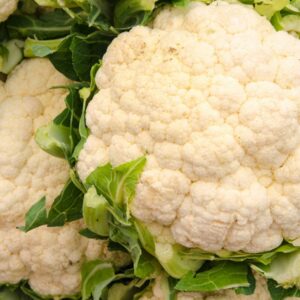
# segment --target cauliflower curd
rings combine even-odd
[[[50,156],[39,148],[34,141],[34,132],[42,125],[46,124],[63,109],[66,92],[62,89],[49,89],[54,86],[65,85],[70,82],[56,71],[49,61],[45,59],[24,60],[10,76],[5,84],[0,83],[0,227],[0,283],[17,283],[23,279],[28,279],[31,286],[36,292],[46,295],[70,295],[79,292],[80,286],[80,270],[81,264],[84,259],[97,257],[104,250],[102,245],[92,240],[85,239],[77,233],[81,226],[78,221],[60,228],[49,228],[41,227],[29,233],[24,233],[15,227],[24,224],[24,213],[40,198],[46,194],[49,206],[60,192],[68,177],[68,166],[65,161]]]
[[[118,36],[109,47],[96,78],[97,84],[100,90],[88,106],[86,117],[90,135],[80,155],[77,168],[82,180],[98,166],[110,162],[115,166],[147,154],[147,164],[137,188],[136,195],[131,207],[132,214],[151,227],[162,226],[161,232],[170,232],[173,241],[188,247],[195,247],[214,252],[222,249],[252,253],[267,251],[279,245],[283,239],[294,240],[300,236],[300,41],[285,32],[276,32],[270,23],[252,9],[242,5],[217,2],[207,6],[201,3],[192,3],[186,8],[166,8],[156,17],[151,28],[140,26]]]

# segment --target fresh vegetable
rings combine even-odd
[[[105,190],[98,187],[111,182],[110,178],[117,178],[104,171],[108,162],[117,169],[127,164],[133,164],[137,158],[146,155],[147,162],[135,191],[135,197],[129,201],[124,197],[120,212],[108,210],[115,223],[112,229],[114,241],[124,246],[124,241],[116,232],[122,235],[125,228],[134,227],[134,219],[142,222],[152,236],[152,248],[143,247],[157,259],[170,276],[179,279],[174,290],[193,292],[207,292],[232,287],[250,287],[250,282],[247,273],[250,260],[254,266],[262,259],[262,254],[255,258],[251,255],[263,252],[268,253],[283,243],[298,238],[298,216],[296,202],[299,184],[297,175],[299,139],[299,129],[297,100],[300,96],[298,85],[300,64],[299,59],[300,41],[286,33],[276,32],[269,22],[249,8],[236,4],[217,3],[209,6],[195,3],[182,12],[180,8],[165,9],[155,18],[152,28],[138,27],[120,35],[110,44],[95,79],[99,90],[86,109],[86,120],[90,133],[79,157],[77,168],[79,175],[86,184],[95,186],[99,195],[114,203],[120,203]],[[292,268],[281,269],[289,285],[275,276],[271,278],[284,288],[298,286],[298,272],[287,274]],[[191,256],[184,263],[182,273],[173,272],[181,269],[175,264],[183,260],[182,255],[188,248],[201,249],[204,253],[195,257]],[[217,253],[212,259],[225,261],[213,263],[206,271],[207,264],[201,267],[206,253]],[[290,256],[297,256],[297,247],[291,245],[292,253],[279,255],[282,260],[281,266],[288,262]],[[243,253],[245,262],[228,263],[239,253]],[[136,255],[136,248],[127,247],[132,256]],[[272,269],[272,258],[265,267]],[[164,233],[170,238],[162,243]],[[264,271],[265,277],[274,272]],[[119,220],[122,211],[125,221]],[[209,278],[215,278],[216,282],[210,283]],[[119,180],[120,190],[124,182]]]
[[[98,258],[105,259],[114,259],[118,266],[122,265],[122,260],[118,258],[119,254],[114,255],[109,253],[105,241],[89,240],[77,233],[84,226],[79,222],[74,222],[63,227],[55,228],[42,227],[26,234],[15,227],[24,224],[24,214],[38,198],[42,198],[26,216],[26,223],[23,230],[27,231],[39,225],[44,225],[46,218],[48,226],[63,225],[65,221],[69,221],[80,218],[83,195],[72,183],[68,183],[63,193],[57,197],[61,189],[67,182],[69,175],[69,166],[64,160],[49,156],[38,147],[34,140],[34,132],[41,126],[46,124],[58,113],[63,109],[67,90],[63,88],[51,88],[56,86],[69,84],[69,80],[57,72],[47,59],[34,59],[24,61],[18,66],[5,83],[0,85],[0,150],[1,154],[0,177],[1,204],[0,209],[0,282],[14,284],[22,280],[27,280],[32,288],[40,294],[53,296],[68,295],[74,295],[80,291],[80,267],[85,260]],[[73,201],[73,209],[69,206],[65,209],[66,199]],[[4,296],[0,293],[0,298],[4,300],[11,299]],[[127,257],[123,254],[123,262],[129,261]],[[51,206],[47,217],[46,209]]]
[[[298,237],[299,224],[297,207],[293,204],[299,188],[297,173],[298,162],[299,130],[297,100],[300,96],[298,85],[300,65],[299,57],[300,43],[297,39],[285,33],[275,31],[269,23],[250,9],[242,6],[223,3],[207,6],[201,3],[192,5],[184,14],[180,14],[180,9],[166,9],[155,19],[153,29],[138,27],[114,39],[105,55],[95,80],[99,90],[87,108],[86,119],[90,134],[79,157],[77,170],[83,180],[96,168],[109,162],[114,166],[130,161],[147,153],[147,163],[136,190],[136,195],[130,206],[132,216],[150,225],[154,223],[169,229],[175,242],[190,248],[198,248],[211,252],[225,250],[253,253],[270,251],[281,244],[283,240],[292,240]],[[234,21],[243,23],[244,28],[236,27]],[[194,24],[195,18],[200,20],[197,28]],[[289,222],[293,213],[293,224]]]
[[[123,0],[115,1],[72,0],[20,0],[17,11],[0,25],[0,73],[10,74],[6,83],[0,82],[0,95],[3,99],[5,115],[2,119],[4,136],[2,153],[12,151],[13,161],[2,154],[4,172],[14,184],[8,192],[7,177],[4,186],[6,203],[22,203],[18,199],[28,199],[27,207],[15,206],[3,212],[3,240],[16,236],[17,250],[8,242],[4,262],[13,258],[22,261],[17,264],[23,271],[13,271],[14,279],[7,279],[9,268],[3,267],[3,282],[15,283],[22,279],[30,281],[17,283],[16,292],[3,293],[9,297],[28,297],[32,299],[47,297],[71,297],[115,300],[138,299],[189,299],[193,298],[280,299],[300,296],[298,271],[299,241],[297,208],[299,124],[297,100],[299,96],[299,42],[296,38],[299,32],[299,6],[297,1],[246,1],[249,7],[221,2],[208,5],[186,1]],[[58,71],[70,79],[77,82],[49,91],[51,80],[40,71],[24,79],[21,85],[11,80],[19,72],[28,76],[27,61],[11,73],[23,57],[47,57]],[[35,166],[28,147],[36,147],[35,142],[64,165],[62,174],[51,169],[56,165],[45,157],[43,172],[32,172],[25,178],[28,194],[19,192],[23,174],[12,177],[14,170]],[[34,108],[33,99],[46,99],[46,94],[67,91],[66,108],[53,119],[52,109]],[[62,191],[49,194],[49,188],[40,188],[49,181],[57,189],[56,181],[63,173],[66,177],[61,182]],[[28,134],[29,126],[12,126],[11,116],[16,114],[15,123],[19,124],[28,117],[33,126]],[[6,100],[15,92],[9,92],[10,85],[23,91],[14,102]],[[260,279],[254,279],[253,269],[267,279],[260,290]],[[33,95],[30,90],[41,82],[44,91]],[[29,255],[46,248],[48,255]],[[276,29],[290,32],[294,37],[283,32],[275,32],[268,18]],[[65,253],[56,261],[62,247]],[[41,235],[48,241],[41,246]],[[18,231],[6,229],[18,225]],[[81,294],[71,295],[78,292],[81,280]],[[14,150],[20,139],[23,144]],[[72,231],[70,241],[66,232]],[[55,96],[56,104],[63,103]],[[47,60],[35,59],[42,64]],[[250,6],[264,17],[260,17]]]

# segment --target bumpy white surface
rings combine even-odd
[[[60,192],[68,177],[68,167],[65,161],[50,156],[38,148],[34,141],[34,133],[37,128],[46,124],[64,108],[64,99],[67,91],[60,89],[49,89],[54,86],[67,84],[68,80],[58,73],[47,59],[33,59],[24,61],[15,69],[5,84],[0,83],[0,227],[0,283],[16,283],[23,279],[28,279],[32,288],[41,294],[66,295],[78,292],[80,287],[80,267],[83,260],[97,257],[103,249],[103,245],[87,240],[78,234],[81,224],[74,222],[61,228],[53,228],[41,227],[26,234],[15,228],[24,224],[24,213],[41,197],[46,195],[49,205]]]
[[[91,133],[80,156],[78,170],[83,179],[96,167],[110,161],[114,166],[147,154],[148,163],[137,188],[136,198],[132,206],[133,215],[147,223],[156,223],[170,228],[176,242],[189,247],[199,247],[208,251],[217,251],[223,248],[233,251],[259,252],[269,250],[279,245],[283,239],[294,239],[300,236],[300,125],[300,41],[284,32],[276,32],[269,22],[250,8],[237,4],[216,2],[209,6],[199,3],[192,3],[187,9],[171,8],[163,10],[153,23],[153,28],[137,27],[121,35],[113,41],[103,59],[103,66],[97,74],[97,85],[101,89],[91,102],[87,110],[87,123]]]
[[[2,22],[6,20],[16,9],[17,8],[18,0],[0,0],[0,22]]]

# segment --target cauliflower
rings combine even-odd
[[[185,246],[216,252],[222,249],[252,253],[267,251],[279,246],[284,239],[293,240],[300,236],[300,122],[300,41],[286,32],[276,32],[269,22],[247,6],[217,2],[210,5],[195,2],[184,8],[166,8],[154,19],[152,27],[137,26],[130,31],[119,35],[111,44],[103,59],[103,64],[96,77],[96,82],[99,90],[87,108],[86,119],[90,134],[79,158],[77,169],[83,181],[97,166],[110,162],[115,166],[146,154],[147,164],[139,182],[131,209],[133,216],[147,224],[155,224],[169,230],[175,242]]]
[[[73,222],[61,228],[49,228],[41,227],[29,233],[23,233],[15,227],[24,223],[24,214],[36,200],[45,195],[47,196],[49,206],[53,200],[59,193],[68,178],[68,166],[66,162],[58,158],[50,157],[35,144],[34,135],[37,128],[47,123],[63,109],[66,92],[61,89],[49,89],[54,86],[65,85],[70,82],[56,71],[47,59],[31,59],[22,62],[9,77],[6,83],[0,82],[0,197],[0,282],[13,284],[26,279],[35,291],[44,295],[69,295],[79,292],[80,284],[80,271],[81,263],[87,259],[94,259],[102,253],[103,257],[109,259],[113,256],[108,251],[105,243],[87,239],[78,234],[78,230],[82,228],[81,222]],[[115,257],[121,265],[122,259],[118,254]]]
[[[0,0],[0,22],[2,22],[4,21],[16,10],[17,6],[19,0]]]

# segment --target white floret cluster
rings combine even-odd
[[[103,59],[103,65],[95,78],[100,91],[89,104],[86,115],[87,123],[91,133],[81,153],[77,167],[82,180],[98,166],[109,162],[116,165],[147,155],[147,166],[142,175],[131,210],[134,216],[148,224],[155,224],[169,229],[176,243],[189,247],[196,247],[213,252],[223,249],[234,251],[256,252],[267,251],[279,245],[283,239],[293,240],[300,236],[300,125],[300,41],[285,32],[276,32],[269,21],[257,14],[253,9],[237,4],[215,2],[209,6],[195,2],[184,8],[165,8],[154,20],[152,28],[140,26],[120,35],[113,41]]]

